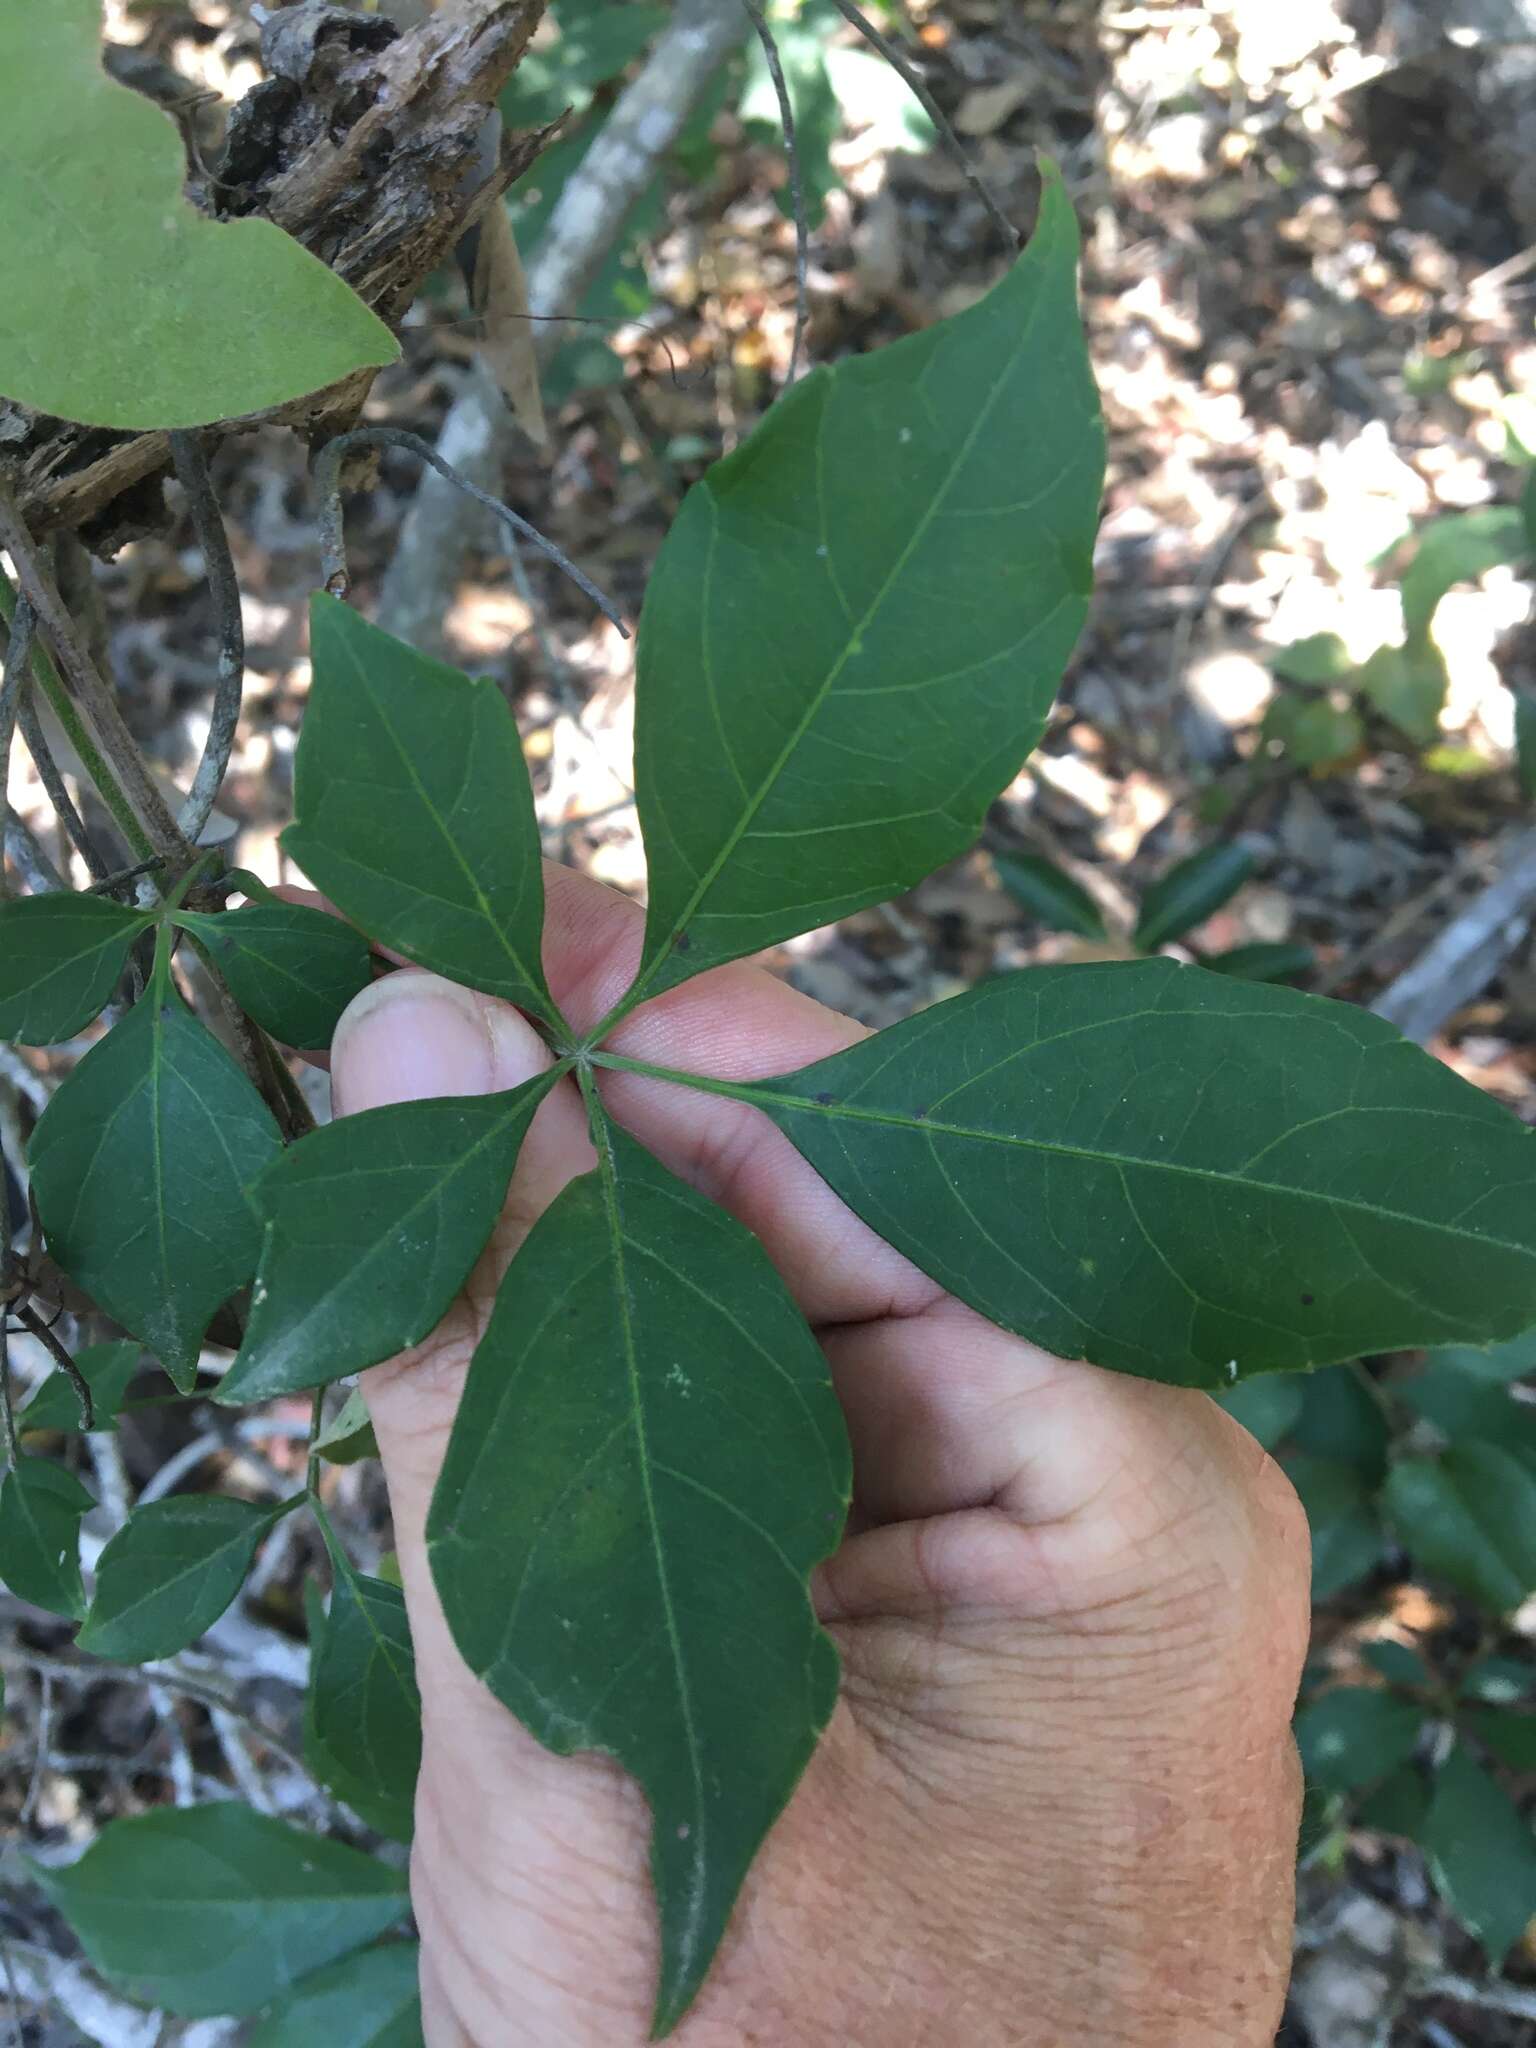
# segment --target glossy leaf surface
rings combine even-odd
[[[148,929],[154,919],[97,896],[62,892],[0,903],[0,1039],[43,1046],[70,1038],[95,1017],[112,997],[134,939]]]
[[[1166,1380],[1216,1387],[1251,1371],[1311,1365],[1456,1337],[1511,1335],[1536,1310],[1536,1137],[1377,1018],[1350,1007],[1159,962],[1030,969],[996,979],[793,1075],[744,1087],[856,1212],[925,1271],[988,1317],[1057,1353]]]
[[[258,1542],[278,1518],[272,1509],[235,1498],[211,1495],[186,1495],[139,1505],[105,1547],[98,1562],[96,1589],[78,1647],[117,1662],[138,1663],[173,1655],[199,1638],[235,1600],[249,1571]]]
[[[210,221],[187,202],[185,150],[174,120],[147,97],[108,77],[100,61],[100,0],[0,0],[0,182],[7,194],[7,241],[13,273],[0,306],[0,395],[40,411],[104,427],[148,429],[199,425],[276,406],[398,356],[392,335],[344,282],[279,227],[261,218]]]
[[[246,2048],[422,2048],[423,2038],[419,1988],[419,1945],[414,1942],[395,1942],[351,1955],[303,1979],[280,2003],[265,2015],[247,2041]]]
[[[361,934],[342,920],[308,906],[276,901],[251,903],[218,915],[177,912],[176,923],[195,935],[209,953],[242,1009],[261,1027],[286,1044],[303,1049],[327,1048],[341,1013],[371,979],[371,951]]]
[[[487,1097],[434,1098],[375,1109],[328,1124],[285,1151],[251,1191],[265,1228],[245,1342],[217,1394],[224,1403],[252,1402],[318,1385],[378,1362],[430,1333],[462,1285],[497,1221],[524,1133],[550,1082],[544,1075],[511,1091]]]
[[[284,849],[346,917],[374,940],[418,964],[552,1018],[540,957],[543,913],[542,850],[518,731],[507,701],[491,679],[471,680],[364,622],[346,603],[320,593],[310,606],[314,677],[295,763],[295,822],[283,835]]]
[[[560,1753],[594,1749],[613,1755],[642,1782],[653,1810],[652,1867],[662,1915],[658,2031],[676,2022],[701,1983],[751,1859],[793,1788],[836,1699],[838,1658],[812,1616],[806,1577],[840,1539],[849,1493],[848,1448],[824,1357],[757,1241],[618,1132],[609,1133],[603,1170],[570,1183],[539,1222],[506,1276],[489,1328],[474,1359],[428,1523],[429,1554],[445,1614],[467,1663],[545,1744]]]
[[[245,1189],[281,1148],[271,1115],[236,1062],[171,992],[158,1000],[153,990],[90,1052],[56,1092],[31,1141],[33,1187],[51,1253],[82,1288],[161,1359],[183,1392],[194,1382],[201,1339],[215,1310],[252,1275],[260,1245],[260,1226]]]
[[[421,1754],[421,1713],[413,1650],[403,1595],[397,1587],[357,1572],[326,1529],[326,1537],[335,1576],[330,1608],[313,1638],[306,1725],[313,1734],[316,1761],[334,1760],[341,1768],[332,1787],[371,1827],[400,1841],[411,1839],[414,1795]]]
[[[85,1610],[79,1551],[79,1527],[82,1515],[95,1505],[93,1497],[72,1473],[40,1458],[21,1457],[0,1481],[0,1579],[19,1599],[74,1620]]]
[[[1103,433],[1076,305],[1077,224],[1055,168],[1048,167],[1037,234],[1011,273],[980,305],[882,351],[814,371],[777,403],[742,448],[715,467],[687,498],[652,573],[639,634],[635,775],[652,891],[642,978],[651,991],[904,890],[975,840],[988,806],[1039,739],[1056,684],[1085,614],[1103,463]]]
[[[74,1930],[93,1966],[127,1994],[181,2016],[254,2013],[303,1978],[384,1932],[406,1912],[405,1877],[370,1855],[288,1825],[230,1800],[195,1807],[159,1810],[110,1823],[76,1864],[33,1873]]]

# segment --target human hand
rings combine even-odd
[[[826,1347],[853,1441],[856,1492],[849,1534],[812,1589],[843,1659],[843,1696],[816,1756],[753,1869],[720,1956],[675,2041],[693,2048],[1270,2048],[1287,1979],[1299,1777],[1288,1725],[1308,1627],[1307,1533],[1300,1506],[1278,1469],[1208,1397],[1050,1358],[947,1296],[846,1210],[766,1118],[745,1104],[611,1071],[600,1084],[611,1109],[667,1166],[732,1211],[759,1235]],[[461,1299],[427,1343],[364,1376],[390,1492],[422,1693],[424,1744],[412,1861],[428,2048],[624,2048],[647,2038],[657,1951],[647,1867],[649,1816],[636,1786],[609,1760],[546,1753],[467,1670],[453,1645],[429,1576],[423,1525],[464,1379],[506,1263],[560,1187],[594,1163],[579,1095],[567,1079],[538,1110],[499,1227]],[[373,985],[343,1018],[332,1056],[338,1115],[414,1097],[507,1089],[549,1063],[542,1041],[509,1006],[412,972]],[[706,974],[630,1015],[609,1042],[631,1058],[748,1079],[793,1069],[855,1041],[861,1028],[744,964]],[[558,868],[549,872],[545,964],[555,999],[579,1030],[605,1015],[634,975],[642,922],[633,904]]]

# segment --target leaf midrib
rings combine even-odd
[[[938,488],[858,622],[851,625],[843,648],[815,691],[805,711],[716,856],[673,921],[668,937],[685,929],[752,824],[873,621],[888,600],[892,588],[931,529],[985,427],[1004,388],[1018,370],[1018,357],[1031,335],[1047,296],[1037,292],[1014,351],[1000,370]],[[667,956],[664,946],[637,979],[627,1003],[632,1008]],[[707,481],[703,486],[711,522],[711,566],[719,516],[718,499]],[[711,577],[706,573],[701,599],[701,614],[707,618],[711,594]],[[824,417],[817,423],[817,446],[819,451],[825,429]]]

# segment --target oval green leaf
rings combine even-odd
[[[1235,894],[1254,872],[1253,856],[1237,844],[1223,843],[1206,848],[1173,866],[1150,888],[1144,897],[1133,941],[1141,951],[1153,952],[1200,925]]]
[[[285,1151],[250,1191],[265,1228],[245,1340],[216,1397],[235,1405],[309,1388],[377,1363],[429,1334],[460,1289],[496,1223],[526,1129],[554,1078],[546,1073],[509,1092],[485,1097],[435,1098],[374,1109],[328,1124]]]
[[[1207,969],[1242,979],[1265,982],[1290,980],[1311,972],[1317,961],[1311,947],[1301,943],[1254,942],[1202,956],[1201,965]]]
[[[151,926],[154,919],[97,896],[61,892],[0,903],[0,1038],[33,1045],[50,1045],[73,1036],[101,1011],[113,995],[134,940]]]
[[[1253,1371],[1328,1363],[1382,1350],[1513,1335],[1536,1311],[1536,1134],[1372,1015],[1283,988],[1238,983],[1166,961],[1030,969],[998,978],[798,1073],[732,1090],[763,1108],[853,1209],[925,1271],[989,1318],[1059,1354],[1166,1380],[1215,1388]]]
[[[998,879],[1009,895],[1045,927],[1093,939],[1106,938],[1103,917],[1091,896],[1056,863],[1037,855],[1022,852],[993,856]]]
[[[1450,1908],[1477,1938],[1492,1963],[1497,1967],[1524,1933],[1536,1911],[1536,1834],[1499,1784],[1458,1745],[1437,1773],[1430,1806],[1418,1838]]]
[[[1426,1715],[1423,1708],[1380,1689],[1338,1686],[1302,1710],[1295,1720],[1295,1735],[1308,1779],[1328,1791],[1341,1792],[1363,1789],[1390,1775],[1413,1756]]]
[[[94,1300],[160,1358],[182,1392],[194,1385],[201,1339],[216,1309],[252,1277],[262,1237],[245,1189],[282,1148],[274,1119],[236,1062],[172,993],[160,1001],[152,990],[83,1060],[54,1095],[31,1140],[33,1188],[51,1253]]]
[[[0,1579],[19,1599],[74,1620],[85,1610],[79,1553],[79,1526],[83,1514],[96,1504],[93,1497],[73,1474],[41,1458],[23,1457],[0,1479]]]
[[[287,1045],[303,1049],[328,1048],[341,1012],[371,980],[372,956],[366,939],[346,922],[309,906],[274,901],[248,904],[216,916],[178,911],[174,921],[198,938],[221,973],[237,1003],[262,1028]]]
[[[419,1988],[419,1944],[398,1942],[354,1954],[308,1977],[262,2019],[246,2043],[246,2048],[382,2048],[424,2048]]]
[[[118,1413],[139,1367],[141,1348],[137,1342],[123,1341],[84,1347],[73,1357],[76,1368],[91,1390],[93,1404],[93,1429],[109,1432],[117,1427]],[[55,1370],[16,1418],[20,1432],[78,1432],[81,1427],[80,1403],[68,1375]]]
[[[560,1754],[594,1749],[614,1756],[642,1782],[653,1812],[652,1867],[662,1918],[656,2034],[674,2025],[700,1986],[752,1857],[792,1791],[836,1700],[838,1659],[811,1612],[807,1575],[840,1539],[849,1495],[848,1449],[825,1358],[758,1242],[616,1131],[599,1133],[602,1170],[571,1182],[543,1216],[507,1273],[488,1330],[474,1358],[427,1525],[429,1556],[446,1617],[466,1662],[542,1742]]]
[[[165,1809],[110,1823],[78,1862],[64,1869],[33,1867],[33,1874],[75,1932],[92,1965],[125,1994],[183,2017],[254,2013],[307,1975],[379,1936],[406,1913],[405,1876],[366,1854],[266,1816],[231,1800],[185,1808]]]
[[[295,761],[295,821],[282,836],[287,853],[340,910],[371,938],[415,963],[558,1021],[540,963],[543,919],[542,850],[526,764],[512,710],[493,679],[471,679],[375,629],[338,599],[317,593],[310,608],[314,678]]]
[[[1063,667],[1086,614],[1105,442],[1077,306],[1077,225],[1057,169],[1047,163],[1039,227],[1015,269],[975,308],[875,354],[814,371],[775,405],[740,450],[713,468],[682,505],[650,579],[639,635],[635,780],[650,874],[650,912],[638,996],[903,891],[976,840],[987,808],[1038,741]]]
[[[35,410],[94,425],[129,430],[196,426],[277,406],[399,355],[390,332],[342,280],[273,223],[253,218],[219,223],[200,215],[185,199],[186,155],[174,121],[148,98],[111,79],[100,64],[100,0],[0,0],[0,182],[7,194],[8,283],[0,307],[0,394]]]
[[[1514,1609],[1536,1586],[1536,1473],[1529,1464],[1497,1446],[1476,1441],[1456,1444],[1442,1459],[1402,1459],[1393,1466],[1383,1494],[1384,1509],[1399,1539],[1423,1571],[1439,1576],[1501,1614]]]
[[[189,1495],[139,1505],[105,1547],[98,1562],[96,1591],[78,1640],[79,1648],[116,1662],[138,1663],[173,1655],[200,1637],[231,1605],[248,1575],[258,1542],[288,1508],[272,1508],[223,1496]]]
[[[357,1572],[340,1548],[328,1523],[322,1523],[335,1577],[330,1607],[312,1635],[310,1680],[306,1709],[306,1754],[317,1775],[379,1833],[404,1842],[411,1839],[415,1789],[421,1756],[421,1711],[412,1643],[402,1591],[386,1582]]]

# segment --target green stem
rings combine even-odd
[[[322,1431],[324,1399],[331,1383],[326,1382],[315,1390],[312,1403],[309,1449],[306,1472],[306,1494],[322,1527],[322,1534],[329,1536],[329,1523],[319,1497],[318,1488],[321,1461],[315,1447]]]
[[[592,1065],[616,1071],[626,1072],[741,1101],[754,1102],[760,1100],[762,1093],[760,1084],[737,1082],[668,1068],[602,1051],[592,1051],[588,1057]]]
[[[31,654],[31,672],[36,685],[41,689],[69,743],[134,855],[141,860],[153,860],[159,851],[140,824],[130,802],[93,739],[45,647],[37,639]],[[4,572],[0,570],[0,613],[9,629],[16,607],[16,590]]]

